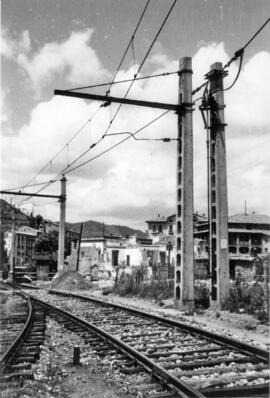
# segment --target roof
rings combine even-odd
[[[148,223],[153,222],[167,222],[167,218],[164,217],[164,216],[161,216],[154,218],[150,220],[144,221]]]
[[[270,236],[270,230],[251,229],[234,228],[229,228],[229,232],[236,233],[242,233],[257,234],[261,234],[265,235]]]
[[[176,240],[174,236],[168,235],[170,236],[165,235],[156,243],[159,245],[167,245],[168,243],[172,243],[174,245]]]
[[[19,228],[16,232],[16,234],[20,234],[33,236],[37,236],[39,231],[30,227],[27,226],[23,226]]]
[[[104,235],[100,236],[84,237],[80,240],[83,242],[90,241],[96,242],[98,241],[113,240],[121,240],[126,239],[121,236],[109,235]]]
[[[270,216],[266,215],[254,214],[246,214],[248,215],[242,214],[237,214],[229,217],[229,223],[243,223],[262,224],[269,224],[270,226]]]

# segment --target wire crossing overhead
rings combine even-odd
[[[109,85],[113,85],[136,81],[143,80],[160,77],[164,77],[175,74],[179,74],[179,71],[174,71],[170,72],[167,72],[155,74],[144,76],[134,78],[115,81],[97,84],[85,86],[82,86],[74,88],[67,89],[66,91],[74,91],[78,90],[96,88],[101,87],[105,87]]]
[[[134,136],[148,127],[166,115],[171,111],[167,110],[161,114],[154,119],[149,122],[134,132],[115,144],[111,146],[95,156],[83,162],[72,168],[67,169],[69,170],[64,170],[65,174],[67,174],[91,162],[105,154],[112,150],[126,141],[132,138],[136,138]]]
[[[231,63],[235,61],[239,58],[240,58],[240,60],[239,69],[236,77],[234,81],[230,86],[222,90],[224,91],[228,90],[233,87],[237,80],[240,74],[243,58],[245,49],[246,49],[265,27],[270,21],[269,17],[265,22],[253,35],[245,44],[245,45],[235,52],[232,58],[223,66],[222,70],[224,70],[230,67]],[[206,77],[207,81],[202,84],[192,91],[192,95],[196,94],[198,92],[209,83],[209,80],[207,74]],[[196,101],[200,99],[199,97]]]

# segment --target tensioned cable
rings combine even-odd
[[[28,184],[27,182],[23,188],[29,186],[30,182],[36,178],[39,174],[49,166],[50,166],[51,169],[52,163],[52,162],[60,153],[64,151],[67,147],[81,132],[86,126],[89,122],[90,124],[92,120],[96,115],[99,112],[100,108],[104,105],[100,105],[93,113],[89,119],[79,128],[76,132],[61,149],[45,164],[31,180],[29,180]]]
[[[48,181],[40,183],[32,184],[27,186],[27,188],[33,187],[36,186],[44,185],[50,182],[51,180]],[[6,189],[2,189],[5,191],[12,191],[20,189],[24,189],[25,187],[25,185],[21,186],[20,186],[12,188]]]
[[[235,52],[233,57],[223,66],[222,70],[226,69],[227,68],[231,65],[231,63],[235,61],[240,57],[240,64],[239,73],[237,76],[236,80],[238,79],[241,70],[243,55],[245,50],[270,21],[270,18],[268,18],[265,22],[253,35],[246,43],[245,45]],[[207,84],[207,81],[192,91],[192,95],[196,94],[199,91]],[[228,90],[232,87],[230,87],[224,90]],[[232,86],[235,84],[235,81]]]
[[[130,40],[125,51],[119,64],[109,88],[108,89],[107,93],[109,92],[114,81],[121,67],[125,57],[133,41],[138,29],[141,22],[148,7],[151,0],[147,0],[147,2],[141,15],[137,24]]]
[[[107,136],[125,135],[127,135],[127,134],[131,136],[137,141],[161,141],[165,142],[178,141],[178,138],[165,137],[161,138],[136,138],[133,133],[129,132],[121,132],[117,133],[107,134]]]
[[[110,89],[112,84],[115,79],[116,76],[119,71],[121,66],[128,51],[130,46],[132,43],[136,34],[140,24],[143,18],[146,11],[151,0],[147,0],[147,2],[141,15],[133,33],[131,38],[125,51],[120,62],[116,72],[114,76],[113,80],[110,84],[109,91]],[[51,167],[51,161],[55,159],[55,157],[59,155],[67,146],[79,133],[89,122],[89,119],[72,138],[67,144],[65,144],[63,148],[39,171],[37,175],[39,175],[49,164]],[[30,183],[33,179],[31,179],[26,185]]]
[[[35,177],[31,179],[28,183],[28,186],[27,184],[21,187],[21,189],[28,187],[30,182],[36,178],[49,164],[50,166],[50,173],[51,171],[52,161],[65,149],[68,147],[69,143],[73,141],[76,137],[85,127],[88,123],[90,123],[95,116],[104,105],[105,104],[101,104],[94,112],[90,118],[87,121],[70,139],[54,156],[43,168],[39,170],[39,171],[35,176]],[[51,184],[57,181],[58,180],[54,178],[45,183],[46,185],[35,193],[37,194],[44,190],[45,189]],[[15,205],[20,204],[24,202],[29,200],[32,196],[25,198],[20,201],[15,203]]]
[[[143,66],[153,46],[164,26],[177,1],[178,0],[174,0],[174,1],[167,14],[155,37],[152,42],[139,67],[137,73],[131,83],[123,99],[125,99],[135,81],[136,75],[139,73]],[[93,148],[98,144],[107,136],[108,132],[120,109],[123,104],[121,102],[118,107],[105,132],[98,141],[94,143],[81,154],[74,160],[72,162],[69,166],[71,166],[84,156]],[[66,168],[62,170],[62,173],[69,168],[67,166]],[[108,104],[106,103],[103,105],[105,106]]]
[[[234,80],[230,86],[223,89],[222,91],[228,91],[229,90],[235,85],[239,77],[241,72],[243,59],[244,53],[244,51],[243,51],[240,56],[240,60],[237,74]],[[212,92],[214,93],[218,91],[220,91],[222,90],[217,90],[215,91]]]
[[[156,74],[139,77],[128,79],[121,80],[119,81],[115,81],[98,84],[85,86],[78,87],[65,90],[66,91],[74,91],[84,89],[88,89],[93,88],[102,87],[110,85],[114,85],[123,83],[132,82],[133,80],[136,81],[154,78],[159,77],[168,76],[173,74],[177,74],[180,72],[178,71],[174,71],[172,72],[167,72]]]
[[[98,158],[104,154],[110,151],[124,142],[135,136],[137,134],[164,116],[169,112],[172,110],[167,110],[160,115],[140,128],[130,135],[117,143],[108,148],[95,156],[80,164],[64,172],[67,174],[85,165]]]
[[[67,167],[62,170],[51,180],[54,182],[60,179],[61,174],[67,174],[98,158],[116,147],[122,143],[133,137],[140,132],[167,114],[171,110],[166,110],[166,111],[136,131],[124,139],[113,145],[94,157],[72,168],[71,169]],[[43,190],[47,188],[47,186],[42,188],[36,193],[39,193]],[[22,203],[23,201],[30,200],[31,196],[30,197],[25,199],[18,203]]]
[[[151,44],[144,57],[138,69],[136,75],[135,73],[134,78],[131,83],[125,94],[123,99],[125,99],[130,91],[135,81],[138,74],[141,70],[153,47],[156,41],[167,21],[177,1],[178,0],[174,0],[168,12],[159,29]],[[120,110],[122,106],[122,103],[120,103],[111,121],[110,122],[106,131],[102,138],[104,138],[107,134],[112,124]]]

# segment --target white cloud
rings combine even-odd
[[[53,42],[45,44],[39,51],[31,55],[29,55],[24,52],[18,55],[17,60],[20,66],[26,71],[34,86],[35,87],[43,86],[50,82],[53,77],[65,73],[67,79],[70,83],[78,85],[88,83],[89,80],[94,81],[108,76],[108,72],[103,67],[97,56],[95,51],[89,44],[93,33],[93,29],[88,29],[81,32],[72,32],[70,36],[67,40],[60,42]]]
[[[248,61],[245,65],[236,84],[235,88],[226,93],[226,98],[228,105],[228,122],[238,126],[246,126],[253,131],[259,128],[269,128],[270,124],[269,100],[270,84],[269,74],[270,66],[270,53],[264,51],[257,54]]]
[[[3,29],[2,28],[1,35],[1,44],[0,42],[1,55],[9,59],[13,57],[14,53],[14,42],[8,37],[7,32]]]
[[[215,63],[220,62],[224,64],[230,59],[224,49],[224,43],[222,42],[220,43],[214,43],[200,47],[194,56],[192,60],[192,64],[194,73],[193,78],[193,84],[194,88],[200,85],[204,82],[205,75],[210,71],[210,66]]]
[[[10,112],[9,111],[7,108],[6,102],[6,98],[7,92],[1,86],[1,121],[3,122],[7,122],[9,117]]]
[[[3,27],[1,34],[1,55],[5,57],[6,58],[16,60],[17,53],[18,54],[22,52],[24,53],[28,53],[31,49],[31,42],[29,33],[27,30],[23,31],[20,37],[16,40],[12,39],[9,35],[7,31]]]
[[[37,51],[34,51],[31,44],[31,38],[28,30],[24,31],[17,39],[12,39],[4,28],[1,40],[1,54],[5,57],[16,62],[32,83],[33,87],[39,95],[41,90],[56,77],[66,78],[67,82],[73,85],[81,85],[85,84],[109,77],[109,72],[104,68],[95,51],[90,44],[93,33],[93,29],[88,29],[81,31],[72,32],[68,38],[59,42],[53,42],[47,43]]]
[[[92,218],[112,222],[118,222],[144,227],[144,220],[158,212],[168,215],[175,210],[176,142],[167,143],[146,141],[136,141],[132,138],[110,152],[68,175],[68,220],[75,221]],[[228,161],[229,205],[234,213],[242,211],[242,202],[248,198],[253,211],[267,213],[267,192],[270,180],[265,165],[268,156],[269,136],[265,120],[261,120],[259,104],[263,101],[262,109],[270,108],[269,97],[265,97],[267,90],[254,73],[256,67],[260,68],[260,75],[264,80],[269,60],[269,53],[259,53],[244,64],[243,72],[234,88],[226,94],[225,118],[230,122],[226,132]],[[22,128],[18,137],[6,137],[5,168],[5,186],[16,185],[28,180],[57,152],[90,116],[98,106],[96,103],[55,96],[51,101],[39,103],[32,111],[30,123]],[[81,44],[84,51],[80,55],[82,60],[91,53],[87,41],[92,33],[88,31],[76,36],[72,35],[65,43],[47,44],[40,52],[30,59],[26,57],[29,74],[36,83],[69,66],[69,79],[77,79],[78,72],[69,54],[76,58],[72,49],[76,42]],[[52,163],[53,175],[102,136],[118,104],[110,107],[101,109],[91,124],[86,126],[83,131]],[[195,210],[206,210],[206,156],[205,133],[200,115],[197,110],[194,114],[194,158]],[[174,75],[169,77],[136,82],[128,97],[143,98],[147,100],[177,103],[178,77]],[[125,105],[112,125],[111,132],[135,131],[161,113],[162,111]],[[222,43],[201,47],[193,57],[194,87],[201,83],[204,73],[208,72],[211,64],[217,61],[226,62],[229,58]],[[138,134],[137,138],[177,137],[177,115],[170,114]],[[157,67],[152,73],[160,73],[177,68],[178,60],[168,60],[161,54],[154,59]],[[89,159],[125,137],[121,135],[107,138],[80,160]],[[50,218],[58,218],[59,208],[48,205],[44,215]],[[122,70],[118,76],[118,80],[133,77],[133,67],[128,70]],[[128,85],[113,86],[112,95],[121,96]],[[51,178],[49,165],[39,177],[39,182]],[[245,117],[241,114],[247,103],[254,113]],[[253,134],[246,135],[246,131],[253,120]],[[50,72],[40,67],[47,58]],[[232,64],[231,78],[226,79],[229,83],[238,67]],[[54,55],[58,49],[61,62]],[[53,191],[60,192],[58,182]],[[237,112],[232,104],[238,104],[239,108]],[[255,165],[257,159],[263,162]],[[252,88],[253,96],[248,94]],[[232,174],[234,167],[237,171]]]

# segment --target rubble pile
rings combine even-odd
[[[53,280],[51,284],[51,288],[55,289],[64,290],[79,290],[90,289],[92,286],[91,282],[87,280],[80,274],[75,271],[67,271],[65,273]]]

